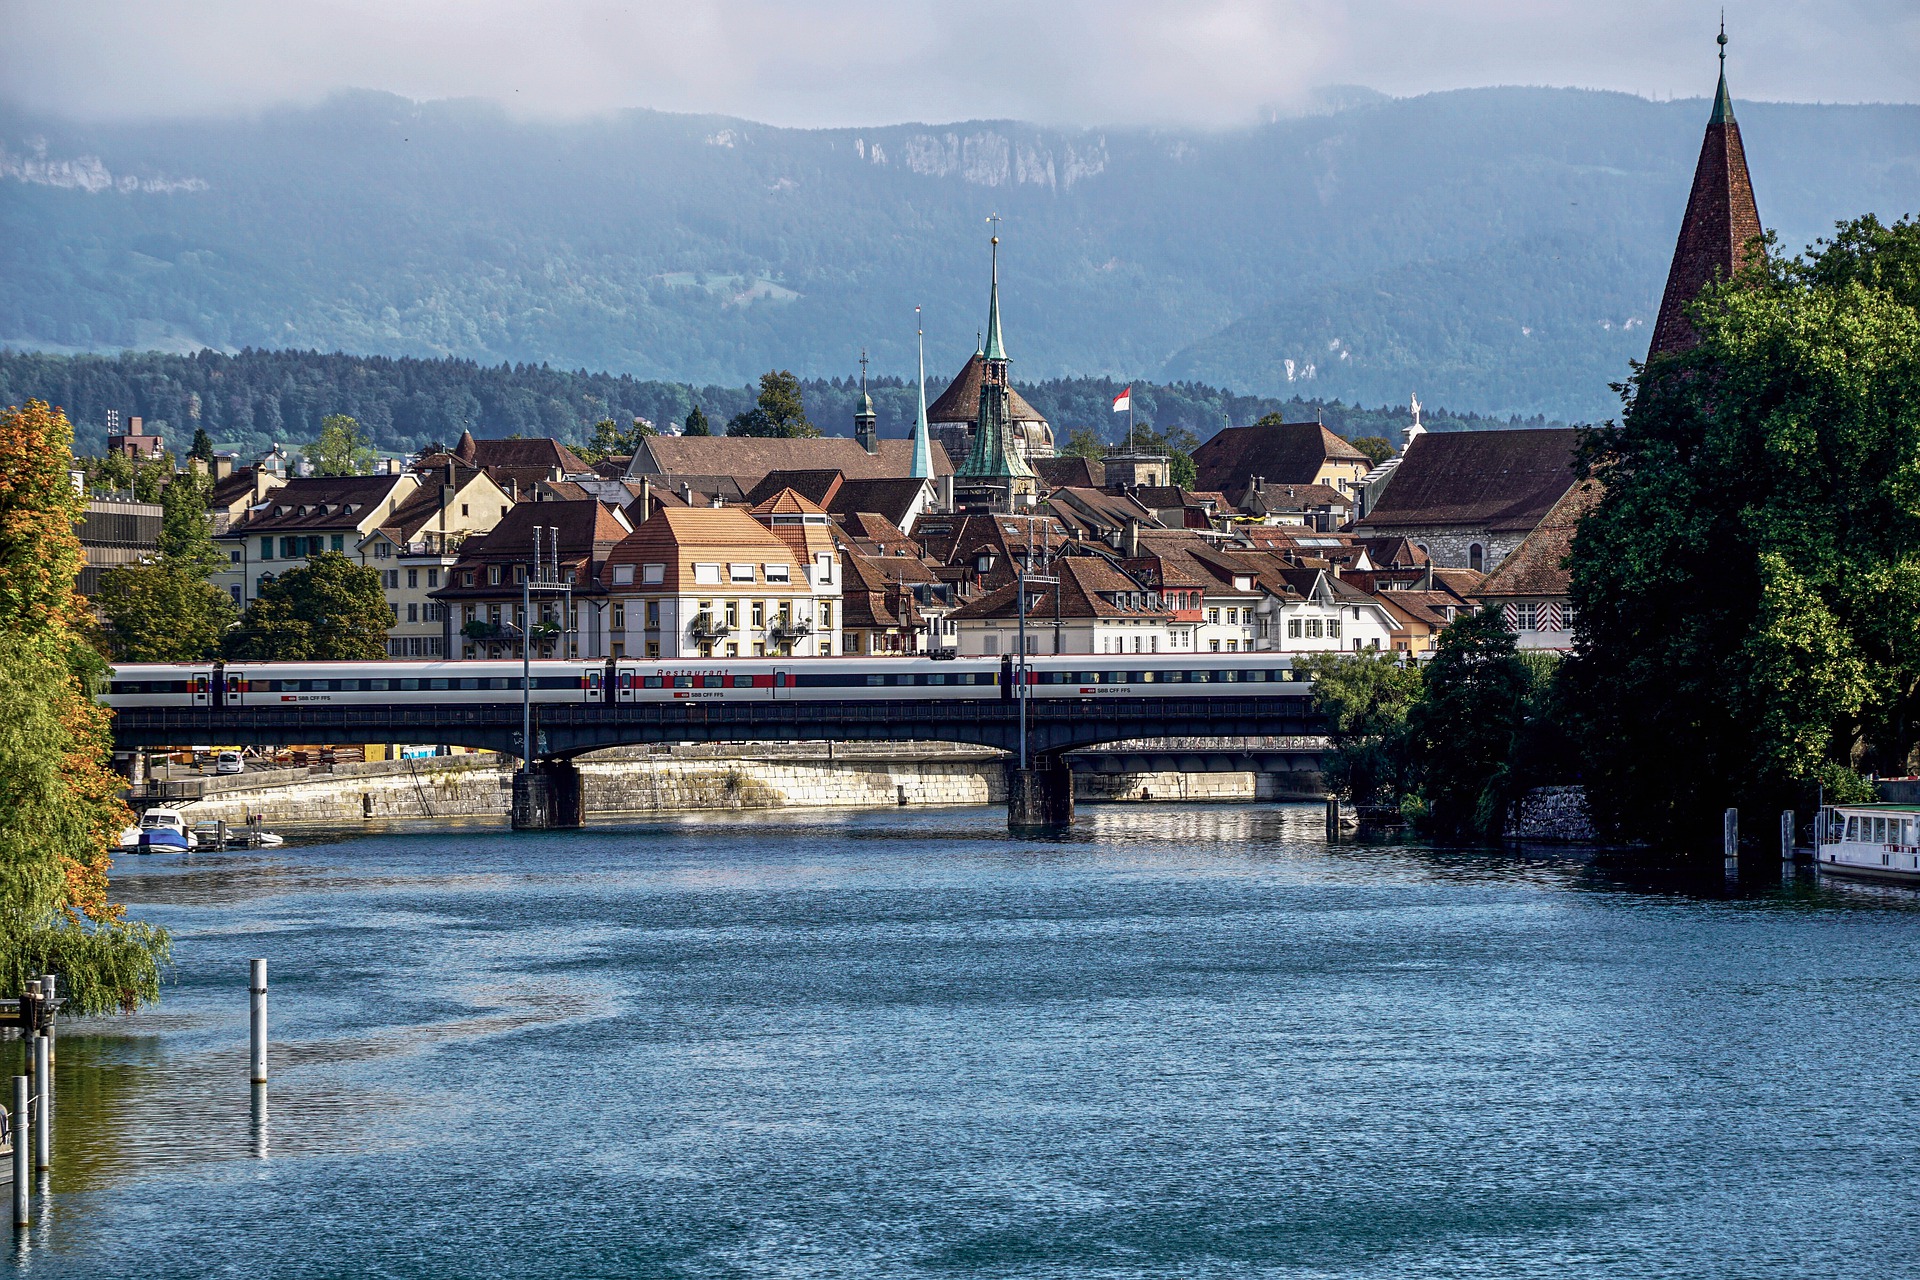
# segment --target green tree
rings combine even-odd
[[[305,449],[305,454],[315,476],[349,476],[369,473],[377,455],[370,440],[355,419],[347,415],[335,414],[323,417],[319,438]]]
[[[1848,224],[1803,260],[1758,255],[1736,280],[1705,290],[1689,312],[1701,341],[1690,351],[1653,360],[1625,389],[1621,425],[1590,433],[1586,457],[1606,492],[1577,532],[1570,559],[1577,616],[1575,655],[1568,661],[1569,705],[1577,709],[1589,798],[1596,818],[1610,832],[1687,847],[1711,846],[1724,805],[1762,814],[1809,804],[1823,785],[1830,799],[1864,794],[1863,772],[1912,772],[1920,726],[1920,362],[1920,224],[1910,219],[1886,227],[1870,216]]]
[[[1356,804],[1396,804],[1409,787],[1408,715],[1422,688],[1421,671],[1388,652],[1312,654],[1295,660],[1295,667],[1312,678],[1314,709],[1327,718],[1330,751],[1326,755],[1326,780],[1332,791]]]
[[[790,372],[782,370],[763,373],[755,407],[729,420],[728,436],[747,436],[801,438],[818,437],[821,433],[806,417],[799,380]]]
[[[387,657],[386,634],[394,619],[376,570],[355,564],[340,552],[325,552],[311,557],[306,564],[264,582],[234,629],[228,631],[223,651],[228,658],[282,661],[326,661],[375,660]]]
[[[211,438],[204,428],[196,427],[191,447],[187,456],[211,463],[214,455],[214,446]]]
[[[694,404],[688,413],[683,426],[683,435],[691,437],[704,437],[712,435],[708,418],[699,405]]]
[[[170,453],[163,451],[157,458],[134,465],[130,488],[135,499],[142,502],[156,503],[161,501],[164,490],[171,481],[175,473],[175,463]]]
[[[1196,434],[1185,427],[1175,426],[1162,431],[1148,424],[1136,424],[1131,437],[1136,448],[1144,452],[1164,454],[1169,460],[1169,483],[1190,491],[1197,480],[1197,467],[1191,455],[1201,442]]]
[[[133,464],[123,453],[111,452],[101,458],[89,460],[89,470],[93,489],[114,493],[125,492],[131,489],[134,476]]]
[[[1356,449],[1368,457],[1376,467],[1394,454],[1395,450],[1388,440],[1380,436],[1362,436],[1348,442]]]
[[[1098,433],[1091,427],[1075,427],[1070,430],[1067,445],[1060,451],[1063,456],[1070,456],[1098,460],[1105,456],[1106,448]]]
[[[0,414],[0,986],[17,986],[29,973],[51,969],[63,975],[67,992],[81,1011],[100,1012],[157,999],[160,969],[169,955],[166,932],[124,922],[122,909],[109,900],[107,876],[113,840],[130,817],[119,797],[122,781],[110,769],[109,717],[91,695],[106,670],[87,639],[89,614],[73,588],[82,562],[75,527],[84,503],[70,483],[72,428],[64,416],[36,400]]]
[[[216,657],[238,612],[226,594],[192,571],[165,562],[116,568],[102,574],[93,602],[103,620],[103,637],[114,661],[177,663],[206,661]]]
[[[651,424],[640,418],[635,418],[631,430],[623,430],[611,419],[603,419],[596,423],[588,443],[578,451],[584,460],[597,463],[616,456],[630,456],[637,450],[639,440],[658,434]]]
[[[200,581],[220,567],[224,558],[212,541],[207,505],[213,487],[210,477],[189,471],[175,476],[162,493],[163,520],[158,545],[162,559],[172,568]]]
[[[1500,610],[1490,608],[1456,619],[1440,635],[1435,652],[1424,671],[1420,696],[1407,713],[1412,758],[1427,810],[1427,824],[1434,835],[1447,840],[1492,839],[1501,833],[1511,792],[1508,768],[1534,696],[1535,669],[1517,655],[1517,641]]]

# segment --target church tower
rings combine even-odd
[[[1001,334],[997,278],[997,234],[992,237],[992,268],[988,325],[983,348],[979,354],[981,378],[978,402],[978,415],[968,458],[954,471],[955,502],[961,509],[1005,511],[1030,508],[1037,498],[1037,477],[1015,445],[1009,364]]]
[[[931,479],[933,474],[930,449],[931,441],[925,385],[924,330],[917,324],[918,360],[918,405],[909,475],[914,478]],[[916,321],[919,319],[920,308],[916,307]]]
[[[1724,23],[1717,39],[1721,66],[1718,86],[1647,358],[1689,350],[1700,341],[1684,311],[1708,283],[1730,279],[1760,247],[1748,243],[1763,233],[1725,74],[1726,38]]]
[[[877,415],[868,390],[867,377],[868,356],[863,348],[860,360],[862,371],[861,392],[855,415],[855,438],[869,455],[878,453],[877,427]]]

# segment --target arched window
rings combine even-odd
[[[1468,554],[1469,568],[1475,571],[1480,571],[1484,570],[1485,555],[1483,546],[1478,543],[1472,543],[1469,548]]]

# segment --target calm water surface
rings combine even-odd
[[[122,859],[117,887],[137,913],[177,931],[178,976],[158,1011],[67,1027],[60,1048],[57,1170],[12,1267],[39,1276],[1043,1276],[1911,1277],[1920,1267],[1920,909],[1908,894],[1764,880],[1738,888],[1647,879],[1593,860],[1325,846],[1316,808],[1103,808],[1060,842],[1008,840],[993,810],[691,820],[520,837],[483,828],[398,833],[256,853]],[[245,1083],[246,958],[272,963],[275,1081],[258,1104]]]

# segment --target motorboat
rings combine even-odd
[[[1898,803],[1870,803],[1853,805],[1832,805],[1822,808],[1816,830],[1816,865],[1823,874],[1896,882],[1920,883],[1920,806]]]
[[[138,825],[124,829],[119,838],[119,848],[144,852],[188,852],[198,847],[198,839],[177,810],[154,808],[143,814]]]

